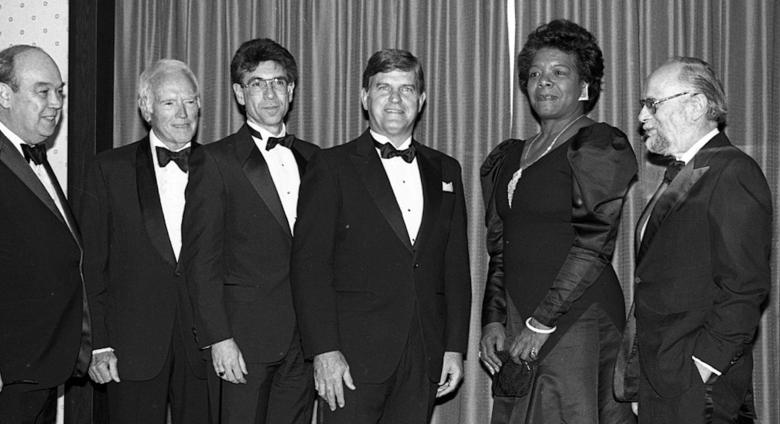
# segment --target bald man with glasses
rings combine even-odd
[[[670,60],[651,74],[647,81],[639,115],[648,151],[667,158],[669,162],[663,181],[640,217],[636,231],[636,259],[634,303],[625,332],[623,344],[616,365],[615,395],[624,400],[638,401],[639,423],[736,423],[742,406],[751,410],[751,404],[752,346],[761,314],[761,306],[769,291],[772,206],[770,192],[763,173],[754,160],[733,145],[725,134],[726,104],[724,91],[711,66],[700,59],[679,57]]]

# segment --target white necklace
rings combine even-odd
[[[522,175],[523,170],[528,168],[551,151],[558,141],[561,136],[577,121],[586,115],[582,114],[573,119],[556,135],[551,143],[547,147],[544,152],[531,162],[523,166],[523,162],[528,156],[529,147],[542,135],[541,131],[524,146],[522,156],[521,154],[520,167],[515,172],[509,182],[507,187],[508,191],[508,202],[511,208],[514,193],[517,184]]]

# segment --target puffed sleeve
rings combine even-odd
[[[496,187],[506,155],[510,148],[521,141],[510,139],[502,142],[490,153],[481,166],[480,173],[483,198],[485,205],[485,224],[487,228],[486,243],[489,260],[488,272],[482,310],[482,326],[494,322],[506,323],[506,299],[504,290],[503,249],[503,223],[497,212],[495,195],[497,191]]]
[[[625,195],[637,173],[636,158],[627,137],[621,131],[606,124],[594,124],[581,132],[573,142],[568,153],[568,159],[573,173],[572,192],[572,221],[575,237],[566,259],[546,295],[532,315],[539,322],[548,326],[555,326],[559,318],[568,311],[571,306],[596,280],[611,260]]]

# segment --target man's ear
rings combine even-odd
[[[692,95],[690,101],[687,103],[686,108],[690,114],[692,120],[698,121],[699,120],[706,117],[709,107],[709,103],[705,95],[700,93]]]
[[[418,113],[421,112],[424,106],[424,105],[427,98],[425,91],[424,93],[423,91],[419,97],[418,104]]]
[[[287,87],[288,93],[288,102],[292,102],[294,93],[295,84],[294,82],[290,82]]]
[[[237,101],[241,106],[245,106],[245,101],[243,87],[238,83],[233,83],[232,86],[233,91]]]
[[[11,99],[13,95],[13,90],[10,85],[4,83],[0,83],[0,105],[4,108],[10,108]]]
[[[362,105],[364,110],[368,111],[368,92],[365,88],[361,88],[360,96]]]

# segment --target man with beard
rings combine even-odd
[[[194,337],[192,311],[179,261],[181,242],[180,226],[184,207],[184,192],[188,177],[188,158],[198,126],[200,102],[197,78],[184,62],[162,58],[144,71],[139,78],[137,103],[142,116],[151,128],[149,134],[139,141],[101,154],[96,157],[86,182],[81,214],[84,225],[85,279],[93,314],[95,348],[89,374],[96,383],[107,384],[109,416],[112,424],[165,424],[169,402],[173,424],[207,423],[207,394],[204,363]]]
[[[661,185],[641,216],[637,226],[637,240],[634,306],[627,325],[622,350],[616,365],[616,394],[626,400],[638,400],[639,423],[734,423],[751,387],[752,365],[752,346],[761,313],[761,305],[768,293],[770,282],[769,260],[772,210],[770,192],[760,167],[747,155],[732,145],[721,129],[725,126],[726,103],[722,85],[707,62],[693,58],[673,58],[651,74],[647,82],[639,118],[646,138],[645,143],[649,151],[669,158],[670,162]]]

